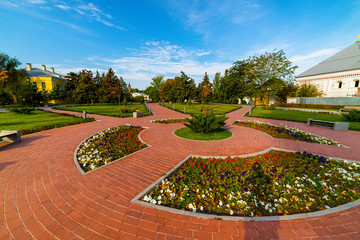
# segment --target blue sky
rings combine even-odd
[[[33,67],[40,67],[43,63],[48,67],[54,67],[56,72],[65,74],[71,71],[77,72],[84,68],[104,72],[110,67],[134,87],[144,89],[148,86],[153,76],[161,74],[167,79],[179,75],[181,70],[199,82],[206,71],[212,79],[216,72],[224,73],[225,69],[231,67],[232,63],[252,55],[270,52],[274,49],[283,49],[290,60],[299,67],[295,74],[298,74],[356,41],[360,31],[360,1],[304,0],[300,1],[276,0],[249,1],[245,0],[152,0],[139,0],[127,1],[119,0],[95,1],[72,0],[68,1],[52,0],[0,0],[0,51],[17,58],[23,63],[32,63]]]

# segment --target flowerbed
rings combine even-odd
[[[138,139],[138,135],[144,128],[137,126],[133,126],[124,125],[105,130],[89,138],[81,144],[77,153],[77,157],[80,167],[86,172],[94,169],[118,159],[132,153],[147,147],[147,145],[143,143]]]
[[[153,120],[150,122],[157,123],[167,124],[180,123],[187,122],[187,120],[185,119],[161,119],[159,120]]]
[[[266,216],[283,215],[312,212],[333,207],[356,200],[360,197],[360,164],[347,161],[336,161],[328,158],[307,153],[289,153],[272,151],[266,154],[245,158],[229,158],[224,159],[212,158],[198,158],[192,157],[170,176],[161,181],[152,191],[141,198],[143,201],[189,211],[225,215],[250,216]]]
[[[256,129],[266,133],[272,136],[272,137],[286,139],[296,140],[314,143],[318,143],[327,145],[342,146],[341,144],[335,141],[309,133],[300,130],[296,128],[292,128],[282,125],[280,126],[272,124],[264,123],[257,121],[247,121],[241,120],[243,121],[234,121],[234,125],[242,126]]]

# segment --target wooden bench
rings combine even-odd
[[[333,130],[348,130],[349,128],[349,123],[347,122],[334,122],[319,120],[315,120],[311,118],[309,119],[308,120],[307,125],[310,126],[315,124],[318,125],[322,125],[329,126],[333,128]]]
[[[21,142],[20,132],[15,130],[2,130],[0,133],[0,140],[1,138],[3,142]]]

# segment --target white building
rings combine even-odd
[[[133,96],[134,98],[138,96],[140,96],[144,97],[144,100],[147,101],[149,100],[149,95],[147,95],[143,93],[134,92],[130,94],[132,94],[132,98]]]
[[[295,83],[299,85],[308,82],[317,85],[319,90],[324,91],[324,97],[349,97],[360,96],[360,43],[358,41],[353,44],[318,64],[295,77]]]

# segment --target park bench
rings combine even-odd
[[[20,132],[15,130],[2,130],[0,133],[0,139],[4,142],[21,142]]]
[[[349,123],[347,122],[334,122],[319,120],[315,120],[311,118],[309,119],[308,120],[307,125],[310,126],[315,124],[316,125],[329,126],[333,128],[333,130],[348,130],[349,128]]]

